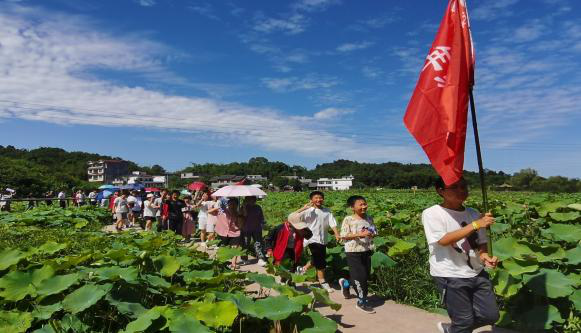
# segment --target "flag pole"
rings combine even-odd
[[[488,213],[488,202],[484,171],[481,153],[480,143],[477,124],[475,104],[474,100],[472,86],[469,90],[472,123],[473,127],[474,135],[477,157],[482,195],[484,213]],[[487,245],[488,249],[488,254],[493,257],[492,240],[490,226],[488,226],[486,232],[487,230],[488,241]]]

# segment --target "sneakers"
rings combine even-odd
[[[449,333],[450,331],[449,329],[451,325],[447,323],[439,322],[437,323],[437,327],[440,333]]]
[[[303,275],[305,272],[304,268],[302,266],[298,266],[297,268],[296,266],[296,274],[301,275]]]
[[[330,285],[326,282],[322,283],[321,282],[321,287],[325,289],[328,293],[330,293],[334,292],[334,289],[330,287]]]
[[[371,307],[365,302],[357,301],[355,308],[359,310],[366,313],[371,314],[375,313],[375,310]]]
[[[257,264],[262,267],[263,267],[267,266],[267,262],[262,259],[259,259]]]
[[[238,265],[243,266],[250,264],[250,261],[242,259],[242,261],[241,259],[238,263]]]
[[[350,297],[350,285],[349,280],[342,278],[340,279],[339,280],[339,284],[343,295],[345,299],[351,298]]]

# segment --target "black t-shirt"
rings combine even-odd
[[[169,199],[166,203],[168,204],[168,210],[169,218],[173,220],[183,220],[183,215],[182,208],[185,208],[186,206],[185,202],[179,199],[175,201]]]

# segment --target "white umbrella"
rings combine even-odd
[[[258,196],[266,196],[267,194],[259,188],[253,186],[245,185],[229,185],[231,186],[226,186],[216,191],[211,195],[218,197],[237,197]]]

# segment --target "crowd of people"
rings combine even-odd
[[[286,261],[291,263],[291,271],[302,275],[313,267],[316,272],[316,277],[320,285],[329,292],[334,291],[325,277],[327,258],[326,250],[331,232],[336,241],[343,245],[349,270],[349,278],[339,278],[339,286],[345,298],[349,298],[352,289],[357,299],[356,308],[366,313],[375,313],[368,300],[368,289],[374,245],[373,239],[378,234],[373,219],[367,214],[368,204],[364,196],[352,195],[346,202],[352,213],[343,219],[340,228],[331,211],[324,206],[325,194],[319,191],[310,192],[308,203],[288,216],[286,220],[272,228],[264,239],[265,219],[256,197],[244,197],[241,203],[237,197],[226,198],[214,196],[211,191],[200,191],[182,197],[179,191],[161,190],[158,194],[124,190],[115,192],[106,198],[95,191],[86,194],[80,190],[74,194],[73,204],[79,206],[90,204],[108,208],[112,213],[116,230],[121,231],[125,228],[141,224],[145,231],[160,231],[169,230],[183,236],[185,242],[190,242],[198,228],[202,245],[214,240],[219,240],[219,246],[242,247],[257,258],[259,265],[266,266],[269,257],[276,266]],[[465,179],[448,186],[440,179],[435,184],[436,191],[442,199],[441,203],[425,209],[422,214],[422,221],[428,245],[430,273],[441,295],[441,300],[451,319],[451,324],[438,323],[438,328],[443,333],[466,333],[485,325],[494,324],[499,318],[498,308],[489,276],[484,267],[495,268],[499,259],[488,254],[486,228],[495,222],[491,213],[482,214],[463,205],[469,195]],[[235,270],[238,266],[249,263],[247,255],[232,258],[229,267]],[[66,193],[62,190],[56,197],[62,208],[67,205]],[[2,199],[4,211],[11,193],[4,191]],[[303,253],[307,247],[310,255],[305,265],[301,265]],[[51,205],[55,193],[47,193],[46,203]]]

